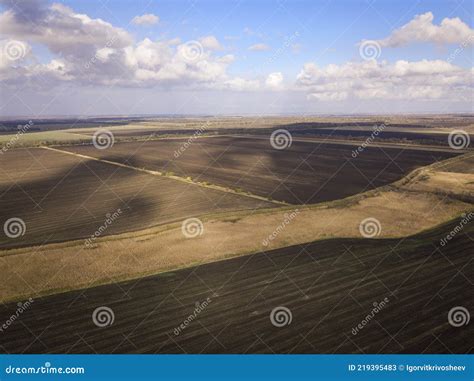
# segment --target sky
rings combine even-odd
[[[428,1],[336,0],[314,1],[255,0],[201,1],[114,0],[80,1],[0,0],[0,116],[25,116],[38,118],[59,115],[88,116],[94,115],[191,114],[221,115],[430,113],[473,112],[473,65],[474,53],[473,2],[460,0]]]

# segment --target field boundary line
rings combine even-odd
[[[211,189],[236,195],[250,198],[275,204],[287,206],[291,204],[281,201],[273,200],[247,192],[239,192],[229,188],[213,184],[199,182],[194,180],[174,175],[167,175],[160,171],[156,171],[143,168],[140,168],[129,165],[109,160],[101,159],[77,153],[67,151],[56,148],[43,146],[41,148],[52,151],[77,157],[84,159],[96,161],[111,165],[133,170],[144,173],[177,181],[202,187],[203,188]]]

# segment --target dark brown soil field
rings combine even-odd
[[[400,240],[338,239],[305,244],[182,270],[128,282],[61,294],[36,300],[1,333],[0,351],[9,353],[283,353],[472,353],[473,324],[454,327],[448,323],[448,313],[454,306],[461,306],[472,312],[474,307],[472,296],[473,273],[471,264],[474,245],[474,224],[467,225],[444,247],[439,241],[458,224],[458,220],[435,230]],[[114,324],[101,328],[92,323],[93,310],[103,305],[113,310]],[[288,308],[292,316],[291,323],[278,328],[270,322],[270,312],[281,305]],[[16,302],[0,306],[0,322],[6,322],[17,309]],[[353,329],[372,313],[372,317],[355,335]],[[187,324],[179,333],[175,331],[187,318]],[[381,306],[385,299],[385,304],[374,314],[374,302]],[[196,303],[207,301],[207,305],[198,310]]]
[[[196,138],[176,159],[174,155],[188,140],[172,139],[157,141],[118,143],[106,151],[100,151],[91,146],[73,146],[61,148],[65,150],[95,157],[100,157],[149,169],[169,172],[196,180],[243,190],[262,196],[295,204],[310,204],[342,198],[396,181],[415,168],[455,156],[456,152],[440,152],[393,148],[368,147],[355,158],[351,156],[357,146],[336,144],[294,141],[290,147],[284,150],[275,150],[270,144],[270,139],[229,137]]]
[[[198,215],[230,210],[249,209],[274,206],[273,204],[241,196],[205,188],[106,164],[93,160],[89,161],[65,154],[35,148],[11,150],[0,156],[0,219],[2,230],[0,237],[0,247],[5,248],[60,241],[89,237],[104,224],[107,214],[112,214],[120,208],[122,213],[101,235],[106,235],[141,229],[149,226],[171,222]],[[23,219],[26,226],[26,233],[22,236],[12,239],[3,234],[3,226],[6,220],[14,217]]]
[[[299,138],[303,137],[314,138],[349,140],[363,141],[372,135],[375,124],[380,126],[381,122],[367,124],[347,123],[336,128],[330,124],[301,123],[278,126],[287,130],[291,133],[294,138]],[[414,125],[392,124],[389,126],[403,130],[394,131],[387,129],[380,132],[377,136],[378,141],[392,142],[397,143],[409,143],[449,147],[447,133],[438,133],[430,131],[428,127],[421,125]],[[117,129],[113,130],[115,137],[120,138],[156,137],[173,135],[177,136],[184,135],[192,135],[195,131],[188,129],[155,129],[149,128],[137,129]],[[270,136],[273,131],[278,128],[236,128],[229,127],[225,129],[213,128],[207,128],[203,131],[209,135],[246,135],[263,137]],[[422,129],[426,129],[426,132],[410,131],[410,128]],[[83,134],[92,136],[94,132],[87,132]],[[471,136],[471,141],[474,141],[474,136]],[[200,129],[198,124],[196,129]],[[206,125],[203,123],[201,127]]]

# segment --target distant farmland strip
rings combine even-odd
[[[472,294],[473,275],[472,266],[472,253],[474,249],[474,224],[467,225],[444,248],[439,242],[459,221],[454,222],[419,235],[404,239],[374,240],[366,239],[338,239],[298,245],[141,279],[38,299],[2,335],[0,350],[7,353],[291,353],[468,353],[472,351],[473,323],[455,328],[448,321],[448,313],[454,306],[462,306],[473,313],[474,305]],[[112,308],[115,318],[111,326],[99,328],[92,321],[92,311],[101,306]],[[291,323],[278,328],[271,323],[270,316],[272,309],[284,306],[292,315]],[[17,308],[16,302],[0,306],[0,321],[6,321]],[[207,297],[211,301],[192,320],[187,319]],[[369,319],[375,304],[388,299],[383,307]],[[176,330],[187,318],[185,329]],[[364,320],[365,324],[354,333],[354,329]]]

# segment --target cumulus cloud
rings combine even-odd
[[[320,100],[343,100],[348,98],[365,99],[448,99],[452,100],[461,99],[469,99],[473,90],[473,70],[460,68],[445,61],[437,60],[430,61],[426,60],[411,62],[400,60],[392,64],[385,61],[381,62],[372,60],[361,62],[350,62],[340,65],[331,65],[321,68],[313,63],[307,63],[297,77],[297,87],[308,92],[308,98]]]
[[[253,51],[266,51],[270,50],[270,47],[267,45],[262,43],[258,43],[258,44],[251,45],[248,49],[248,50]]]
[[[265,83],[265,84],[268,88],[275,89],[279,89],[282,87],[283,79],[283,74],[280,72],[276,72],[274,73],[270,73],[267,77]]]
[[[433,23],[434,17],[432,12],[428,12],[423,14],[415,16],[412,20],[398,29],[394,30],[387,38],[377,41],[383,47],[397,47],[419,42],[429,42],[437,44],[474,44],[474,29],[472,29],[459,18],[444,18],[438,26]]]
[[[175,38],[154,40],[147,38],[137,41],[125,30],[100,19],[77,13],[72,9],[61,4],[52,4],[31,0],[18,1],[10,0],[0,0],[6,9],[0,15],[0,81],[7,86],[30,85],[34,87],[50,88],[57,84],[71,82],[80,85],[103,86],[181,88],[187,89],[213,89],[239,91],[299,90],[307,92],[309,98],[327,101],[340,101],[346,99],[471,99],[473,90],[473,70],[460,68],[448,62],[439,60],[410,62],[402,60],[391,63],[372,60],[319,67],[313,63],[306,64],[298,75],[295,86],[287,87],[282,72],[274,72],[258,79],[250,79],[230,75],[227,70],[236,58],[230,54],[219,54],[223,47],[215,35],[203,36],[197,40],[185,41]],[[465,27],[459,27],[459,19],[446,19],[429,34],[433,40],[454,41],[454,35],[466,35]],[[46,63],[33,54],[38,45],[50,50],[52,58]],[[405,42],[396,31],[386,41],[384,46],[396,46]],[[414,34],[415,26],[403,29],[409,30],[417,41],[426,40],[426,34]],[[266,44],[255,44],[248,49],[258,51],[270,49]],[[448,23],[457,33],[448,33],[446,27]],[[432,24],[432,18],[427,17],[428,24]],[[444,28],[441,34],[437,28]]]
[[[211,35],[212,36],[206,36],[199,39],[199,42],[202,44],[203,48],[213,50],[221,50],[222,48],[221,44],[219,42],[216,37]]]
[[[47,11],[47,7],[44,1],[40,0],[24,0],[20,1],[16,0],[0,0],[0,4],[4,5],[5,7],[10,9],[14,12],[16,17],[19,21],[31,23],[42,19]]]
[[[153,40],[146,38],[138,42],[134,41],[128,32],[100,19],[93,19],[86,15],[77,13],[62,4],[55,4],[48,6],[33,0],[19,2],[20,8],[9,1],[2,1],[8,7],[0,16],[0,35],[9,37],[2,41],[2,47],[9,45],[3,51],[19,54],[22,58],[6,59],[2,56],[0,64],[0,80],[5,84],[15,85],[21,82],[28,82],[34,85],[44,84],[50,87],[59,82],[72,81],[85,85],[110,85],[142,87],[161,86],[180,86],[204,88],[243,89],[255,88],[256,82],[231,77],[227,73],[227,67],[235,60],[232,55],[216,56],[214,52],[223,48],[215,36],[205,36],[196,41],[183,42],[177,38],[166,40]],[[31,54],[30,44],[36,43],[46,46],[55,56],[50,62],[42,63]],[[142,24],[153,19],[150,15],[142,15],[139,20]],[[29,15],[36,18],[34,22],[29,21]],[[12,41],[16,44],[11,49]]]
[[[132,23],[136,25],[144,26],[148,26],[157,24],[159,21],[159,17],[153,14],[145,14],[140,16],[136,16],[132,19]]]
[[[0,35],[13,36],[18,39],[35,43],[45,44],[53,53],[68,55],[89,54],[94,52],[98,48],[104,47],[108,44],[117,47],[124,47],[132,43],[132,38],[126,31],[100,19],[92,19],[86,15],[74,13],[73,10],[61,4],[54,4],[46,9],[41,8],[36,15],[29,7],[25,8],[26,4],[31,5],[37,2],[28,1],[24,2],[17,2],[15,6],[0,14]],[[28,19],[28,14],[34,14],[34,21]]]

